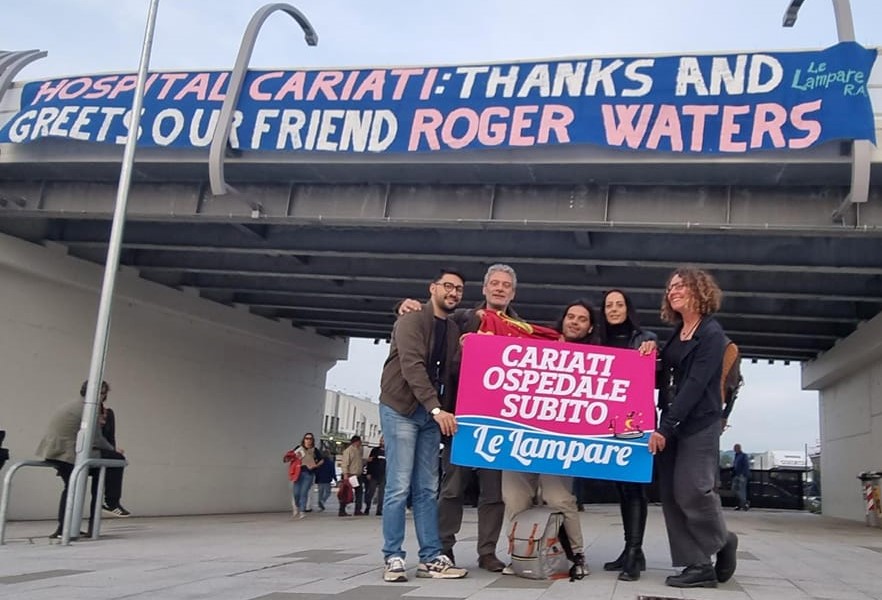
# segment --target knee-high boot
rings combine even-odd
[[[625,548],[615,560],[604,563],[603,567],[605,571],[620,571],[623,567],[628,545],[628,541],[632,536],[630,530],[632,524],[632,520],[628,518],[628,501],[619,484],[619,501],[620,511],[622,518],[624,532]]]
[[[631,523],[627,528],[626,546],[623,555],[623,564],[618,578],[623,581],[634,581],[639,580],[641,571],[646,570],[646,562],[642,547],[647,517],[647,499],[641,494],[627,498],[627,515],[625,519]]]

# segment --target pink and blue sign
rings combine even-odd
[[[652,475],[652,456],[648,450],[648,439],[655,426],[654,380],[655,355],[641,356],[634,350],[488,335],[474,334],[465,337],[457,400],[457,432],[453,438],[452,460],[456,465],[634,482],[650,482]]]

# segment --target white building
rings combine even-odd
[[[348,441],[351,435],[360,435],[364,446],[377,446],[381,433],[379,414],[379,404],[368,398],[354,396],[333,390],[326,390],[322,433],[322,437],[328,438],[340,436],[343,441]]]

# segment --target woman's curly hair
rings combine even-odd
[[[707,315],[717,312],[721,306],[723,294],[715,280],[710,274],[703,270],[694,267],[684,266],[674,270],[667,279],[661,305],[661,317],[663,321],[670,323],[679,323],[682,319],[681,315],[673,310],[668,299],[667,291],[671,281],[674,277],[679,275],[682,281],[693,295],[690,301],[698,304],[693,308],[701,315]]]

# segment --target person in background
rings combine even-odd
[[[377,447],[371,449],[367,461],[366,470],[365,501],[364,514],[369,515],[372,502],[375,496],[377,500],[376,516],[382,516],[384,496],[386,469],[385,444],[384,436],[381,436]]]
[[[736,443],[733,449],[735,454],[732,471],[732,490],[736,497],[738,503],[734,510],[749,510],[749,502],[747,497],[748,489],[748,483],[750,475],[750,462],[748,457],[742,450],[741,445]]]
[[[292,510],[294,518],[303,519],[307,510],[309,496],[314,480],[315,471],[323,464],[324,460],[323,456],[315,446],[315,439],[313,433],[306,433],[303,437],[300,445],[292,451],[299,457],[301,467],[299,475],[292,483]],[[286,456],[286,462],[292,458],[289,452]]]
[[[57,475],[62,479],[64,486],[59,502],[56,530],[49,537],[54,540],[62,535],[68,490],[71,476],[76,460],[76,445],[84,410],[84,400],[87,384],[83,383],[80,392],[80,397],[68,401],[58,407],[51,418],[45,434],[37,447],[36,454],[55,467]],[[98,450],[115,451],[114,447],[103,437],[100,430],[96,429],[92,445],[93,449],[92,458],[100,457]],[[96,498],[93,494],[90,510],[89,532],[71,532],[71,537],[75,538],[81,535],[90,535],[95,512]],[[110,387],[103,381],[99,392],[102,396],[106,395]]]
[[[623,523],[625,546],[618,558],[603,565],[606,571],[620,571],[618,579],[624,581],[639,581],[641,571],[645,570],[646,564],[642,546],[647,516],[648,497],[646,484],[616,482],[619,498],[620,510]],[[612,289],[604,293],[603,302],[604,328],[606,337],[605,345],[618,348],[638,350],[643,357],[653,353],[657,347],[657,335],[640,327],[639,320],[629,297],[622,290]]]
[[[114,450],[99,449],[101,458],[108,459],[125,460],[124,450],[118,446],[116,438],[116,422],[114,410],[106,406],[109,389],[105,382],[102,386],[100,394],[100,408],[98,424],[105,439],[113,446]],[[128,517],[132,514],[121,505],[122,488],[124,468],[120,467],[105,468],[105,485],[102,509],[106,516],[115,517]],[[91,469],[90,473],[92,477],[91,487],[93,499],[98,496],[98,488],[100,469]],[[85,397],[87,382],[84,382],[81,387],[81,396]]]
[[[324,456],[322,461],[315,471],[315,482],[318,490],[317,499],[318,511],[323,512],[326,508],[326,503],[331,494],[332,483],[336,482],[335,463],[334,455],[329,454]]]
[[[648,448],[656,456],[661,499],[673,565],[684,567],[681,573],[666,578],[666,585],[679,588],[714,587],[731,578],[736,568],[738,537],[727,529],[716,487],[719,468],[719,441],[722,420],[721,381],[725,336],[722,326],[712,316],[721,306],[722,292],[712,277],[700,269],[681,266],[669,276],[661,307],[661,319],[674,325],[673,333],[661,354],[663,384],[659,394],[661,412],[659,426],[650,436]],[[716,564],[711,563],[716,554]]]
[[[358,435],[353,435],[350,440],[350,444],[343,452],[341,464],[342,474],[345,479],[350,480],[354,477],[358,483],[354,487],[354,499],[355,509],[353,515],[358,516],[363,515],[362,509],[364,493],[363,479],[362,475],[364,467],[364,462],[361,437]],[[346,509],[346,504],[341,503],[339,509],[339,516],[348,516]]]

